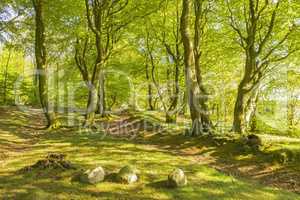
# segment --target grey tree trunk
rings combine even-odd
[[[194,61],[193,46],[190,33],[190,28],[189,30],[190,22],[189,24],[190,19],[191,1],[189,0],[183,0],[183,5],[181,19],[181,32],[184,49],[184,53],[185,75],[185,81],[187,98],[192,122],[192,127],[190,133],[191,136],[196,136],[202,133],[203,131],[201,117],[195,92],[198,86],[198,85],[195,80],[195,77],[192,70],[194,67]]]

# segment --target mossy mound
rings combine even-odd
[[[25,167],[21,169],[21,172],[29,172],[35,170],[55,169],[66,170],[76,169],[76,168],[71,162],[66,160],[66,156],[65,154],[57,153],[51,153],[47,155],[46,158],[38,161],[34,164],[30,166]]]

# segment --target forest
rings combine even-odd
[[[43,199],[90,199],[167,200],[234,199],[300,200],[300,0],[70,0],[0,0],[0,199],[38,200]]]

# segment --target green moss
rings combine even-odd
[[[4,163],[0,171],[2,175],[0,178],[0,195],[12,199],[49,199],[116,199],[120,198],[135,199],[243,199],[300,199],[299,195],[239,180],[216,171],[198,163],[192,163],[189,158],[169,154],[153,146],[133,143],[129,141],[125,141],[108,138],[104,140],[96,140],[102,137],[94,135],[87,136],[76,136],[76,133],[70,135],[66,134],[62,137],[57,135],[62,133],[53,133],[49,138],[49,134],[40,142],[32,146],[32,149],[22,152],[14,153],[16,154]],[[117,172],[122,166],[129,165],[138,166],[142,173],[139,182],[132,185],[124,185],[116,183],[104,182],[94,186],[85,185],[71,182],[72,172],[64,172],[60,174],[48,172],[34,172],[30,174],[20,174],[16,175],[15,171],[34,162],[45,155],[50,152],[63,152],[68,155],[68,159],[75,163],[83,168],[87,168],[100,164],[107,169],[110,173]],[[174,167],[180,167],[186,171],[189,181],[189,185],[184,188],[176,189],[172,189],[161,187],[157,187],[158,183],[167,179],[168,174],[172,171]]]

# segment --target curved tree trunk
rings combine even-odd
[[[204,132],[209,132],[212,128],[212,123],[210,119],[210,117],[208,105],[208,94],[204,86],[201,67],[201,57],[202,55],[201,42],[203,39],[204,26],[207,20],[206,17],[207,14],[204,7],[204,1],[202,0],[194,0],[195,23],[194,26],[194,51],[195,65],[195,69],[196,79],[198,84],[199,90],[199,100],[200,114],[203,128]]]
[[[183,0],[183,4],[181,20],[181,32],[184,49],[184,53],[185,75],[185,79],[187,98],[189,106],[192,123],[192,127],[190,133],[191,136],[196,136],[202,133],[203,132],[201,118],[199,110],[197,106],[195,91],[197,84],[194,79],[193,74],[192,68],[194,67],[194,60],[193,47],[190,34],[190,29],[189,31],[190,22],[189,24],[190,19],[191,1],[189,0]]]
[[[212,126],[209,116],[207,102],[207,94],[204,88],[200,63],[201,51],[201,47],[200,42],[202,38],[201,32],[205,30],[200,28],[200,25],[203,29],[205,27],[201,25],[203,18],[200,18],[206,13],[202,13],[203,9],[203,0],[183,0],[183,4],[181,20],[181,32],[184,49],[185,76],[186,80],[187,97],[192,121],[192,126],[191,135],[194,136],[204,133],[210,133]],[[192,42],[190,31],[190,23],[192,3],[194,3],[195,13],[194,35],[194,39]]]

